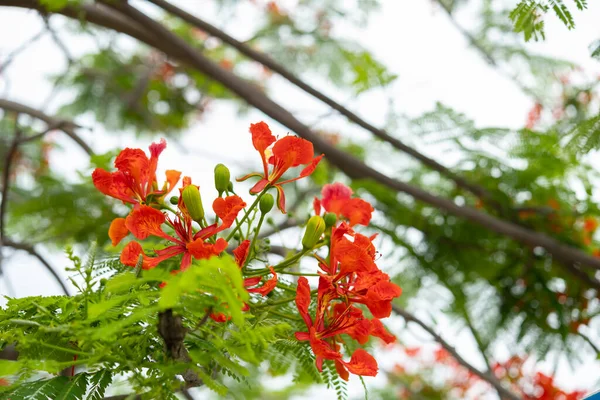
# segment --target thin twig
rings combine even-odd
[[[408,322],[412,322],[417,324],[428,333],[454,357],[457,361],[471,372],[490,384],[495,388],[501,398],[516,400],[522,400],[517,395],[505,388],[499,380],[488,371],[483,373],[460,356],[455,349],[431,328],[411,313],[396,305],[391,305],[394,312],[402,317]]]
[[[5,238],[3,244],[5,246],[24,251],[37,258],[42,264],[45,268],[53,277],[60,286],[65,295],[69,295],[69,291],[63,282],[61,277],[57,274],[53,267],[35,250],[34,246],[28,244],[16,242],[8,238]]]
[[[43,18],[45,26],[47,30],[50,34],[53,40],[57,46],[61,50],[65,57],[69,66],[75,62],[69,50],[57,33],[52,27],[50,23],[48,15],[44,15]]]
[[[0,109],[26,114],[43,121],[50,126],[60,126],[60,129],[74,141],[90,156],[94,154],[94,153],[90,146],[80,137],[75,133],[75,129],[80,127],[78,125],[70,121],[57,118],[48,115],[38,110],[20,103],[15,102],[5,99],[0,99]]]
[[[41,38],[47,31],[43,30],[38,33],[26,41],[6,56],[5,60],[0,66],[0,73],[4,72],[12,62],[18,54],[25,50],[32,44]]]

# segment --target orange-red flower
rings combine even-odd
[[[222,252],[227,246],[227,242],[221,238],[217,239],[215,243],[205,242],[208,238],[225,229],[230,227],[238,213],[245,205],[242,199],[237,196],[230,196],[226,198],[218,198],[213,205],[214,212],[221,218],[222,223],[219,227],[215,224],[194,233],[192,227],[192,219],[185,213],[181,213],[175,218],[166,217],[164,213],[147,205],[142,205],[135,208],[125,220],[125,227],[138,239],[143,240],[151,236],[159,237],[175,243],[169,247],[156,251],[157,257],[150,257],[144,254],[140,245],[135,242],[128,243],[121,256],[121,261],[126,265],[135,266],[141,253],[143,257],[143,269],[155,268],[160,262],[183,253],[180,270],[186,270],[191,263],[192,257],[198,259],[207,259]],[[162,227],[162,223],[168,223],[175,232],[175,237],[165,233]]]
[[[352,190],[342,183],[326,184],[322,190],[322,200],[315,198],[313,204],[315,212],[318,216],[321,212],[321,206],[326,211],[347,218],[351,226],[358,224],[367,226],[370,222],[374,209],[371,204],[359,198],[352,198]]]
[[[351,330],[361,321],[362,312],[350,305],[345,306],[341,304],[335,306],[332,316],[327,314],[329,300],[328,296],[319,294],[317,301],[317,310],[314,323],[309,313],[309,308],[311,301],[310,288],[306,277],[299,277],[298,282],[296,300],[296,304],[300,314],[308,328],[308,332],[295,332],[297,340],[308,341],[315,355],[317,368],[321,372],[323,360],[327,359],[335,361],[336,368],[341,378],[348,380],[348,371],[357,375],[376,376],[378,369],[377,364],[374,358],[364,350],[359,349],[354,352],[349,362],[343,361],[336,342],[336,336],[345,333],[355,333]]]
[[[278,193],[278,208],[285,214],[285,195],[281,185],[292,182],[310,175],[314,172],[323,155],[314,157],[314,151],[312,143],[304,139],[293,136],[286,136],[277,140],[265,122],[259,122],[250,126],[250,131],[252,135],[252,140],[254,148],[259,152],[263,165],[263,173],[252,173],[236,180],[243,181],[254,176],[262,178],[249,190],[254,194],[259,193],[269,186],[275,187]],[[280,181],[285,172],[291,168],[300,166],[301,165],[307,165],[300,173],[298,177]],[[273,166],[272,170],[269,174],[269,165]]]
[[[261,276],[246,278],[244,281],[244,286],[249,293],[257,293],[266,296],[276,287],[278,278],[276,273],[272,266],[269,268],[273,277],[267,281],[260,287],[253,288],[251,287],[259,284],[262,278]],[[236,262],[240,268],[243,268],[249,254],[251,240],[243,240],[240,244],[233,252]]]
[[[137,204],[146,204],[155,201],[170,192],[177,183],[181,174],[178,170],[166,170],[166,182],[159,191],[156,176],[158,157],[166,147],[166,143],[163,138],[159,143],[153,143],[149,146],[150,158],[140,149],[124,148],[115,160],[116,171],[111,173],[101,168],[96,168],[92,174],[92,180],[97,189],[107,195],[118,199],[126,203]]]

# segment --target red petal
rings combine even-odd
[[[312,174],[323,157],[325,155],[323,154],[320,155],[312,159],[311,163],[301,171],[300,176],[300,178],[306,177]]]
[[[315,212],[315,215],[320,215],[321,213],[321,203],[320,201],[316,196],[313,201],[313,208]]]
[[[341,211],[342,215],[348,219],[351,226],[358,224],[368,226],[372,216],[372,213],[374,210],[370,203],[358,198],[353,198],[348,201],[342,205]]]
[[[334,361],[336,370],[338,373],[338,374],[343,380],[348,381],[349,375],[349,373],[344,366],[339,360],[336,360]]]
[[[255,194],[262,192],[269,183],[270,182],[266,179],[261,179],[250,189],[250,193]]]
[[[125,218],[115,218],[111,223],[109,229],[108,234],[113,246],[116,246],[122,239],[128,235],[129,231],[125,224]]]
[[[92,179],[95,186],[98,190],[104,194],[118,199],[125,202],[134,204],[138,202],[136,199],[136,194],[132,191],[126,178],[121,172],[110,173],[100,168],[96,168],[92,174]]]
[[[299,277],[297,287],[297,293],[295,301],[300,314],[309,328],[312,327],[312,320],[308,312],[311,301],[310,287],[308,281],[305,277]]]
[[[381,338],[386,344],[394,343],[396,341],[396,337],[392,334],[387,331],[382,322],[378,319],[374,319],[370,321],[371,323],[371,335]]]
[[[266,282],[261,287],[252,289],[248,289],[246,290],[250,293],[258,293],[265,297],[267,295],[276,287],[277,283],[277,275],[273,267],[269,267],[270,270],[273,275],[273,277]]]
[[[237,248],[233,250],[234,258],[235,256],[235,261],[241,269],[244,265],[248,256],[249,252],[250,240],[243,240]]]
[[[222,224],[219,229],[220,230],[228,228],[232,225],[240,210],[241,210],[247,205],[239,196],[233,195],[225,198],[217,198],[213,203],[213,209],[217,216],[222,220]]]
[[[287,136],[278,140],[273,147],[273,155],[275,159],[285,160],[284,164],[290,167],[294,167],[311,163],[313,159],[314,153],[313,145],[310,141],[294,136]],[[276,161],[275,164],[279,164]]]
[[[140,254],[145,255],[143,252],[142,246],[137,242],[134,241],[127,244],[124,248],[122,252],[120,257],[120,261],[125,265],[135,267],[139,259]]]
[[[368,376],[376,376],[378,371],[377,361],[369,353],[362,349],[356,349],[351,358],[350,362],[344,364],[348,371],[352,373],[357,375]]]
[[[187,249],[189,253],[197,259],[208,259],[212,257],[220,254],[223,250],[223,242],[225,242],[225,249],[228,243],[222,238],[214,244],[204,242],[204,239],[199,238],[187,244]]]
[[[138,239],[143,240],[152,235],[162,237],[171,238],[163,232],[161,226],[165,221],[165,215],[160,211],[149,206],[142,205],[135,208],[126,219],[126,225],[130,232]]]
[[[257,123],[250,125],[250,132],[252,136],[252,140],[254,148],[262,154],[264,154],[265,150],[273,143],[277,140],[272,133],[269,127],[265,122],[262,121]]]
[[[325,185],[322,190],[322,204],[326,211],[335,213],[340,216],[342,208],[347,201],[351,199],[352,191],[348,186],[338,182],[337,183],[329,184]]]
[[[246,278],[244,281],[244,287],[248,288],[256,285],[259,284],[262,279],[262,277],[258,276],[259,277],[254,277]]]
[[[115,160],[115,167],[121,172],[128,176],[132,177],[138,187],[141,187],[142,183],[146,182],[150,176],[154,171],[150,171],[150,162],[143,150],[137,149],[125,148],[120,153]]]
[[[365,303],[369,310],[373,315],[374,317],[379,318],[388,318],[391,314],[392,308],[391,301],[378,301],[376,302],[369,302]]]

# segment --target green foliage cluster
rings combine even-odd
[[[64,296],[11,298],[0,314],[0,345],[14,344],[19,353],[18,361],[0,360],[0,375],[15,377],[10,386],[0,388],[2,395],[14,399],[101,399],[110,383],[124,382],[136,393],[145,393],[145,398],[167,399],[183,387],[175,376],[190,368],[190,364],[169,360],[157,328],[159,313],[169,309],[181,316],[187,333],[185,343],[195,372],[201,377],[203,384],[221,396],[229,392],[223,380],[249,385],[249,369],[266,361],[273,374],[283,374],[295,369],[298,382],[320,382],[321,378],[314,365],[314,358],[307,346],[289,338],[292,327],[300,329],[301,320],[290,324],[271,318],[270,310],[290,314],[288,301],[277,307],[268,305],[290,297],[287,292],[277,290],[265,305],[250,312],[242,312],[243,303],[249,300],[244,289],[239,268],[229,256],[198,262],[184,272],[174,276],[162,269],[143,271],[124,270],[119,263],[111,260],[97,261],[93,248],[85,263],[70,251],[69,256],[74,264],[71,280],[81,293],[71,297]],[[231,324],[216,323],[207,317],[209,312],[224,312],[231,318]],[[342,390],[337,378],[331,378],[331,384]],[[165,287],[159,292],[159,283]]]

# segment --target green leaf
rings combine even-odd
[[[88,400],[103,400],[106,388],[110,385],[113,379],[113,376],[110,370],[106,369],[103,369],[93,374],[90,374],[89,380],[90,386],[88,396]]]
[[[58,396],[53,399],[60,400],[77,400],[82,399],[86,392],[88,380],[88,373],[81,373],[74,376],[70,381],[63,389]]]

